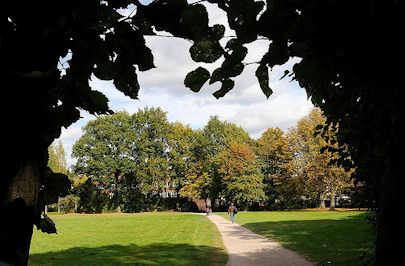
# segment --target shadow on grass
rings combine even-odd
[[[128,245],[112,245],[92,248],[84,247],[76,247],[65,250],[38,254],[30,254],[29,265],[123,265],[215,265],[217,266],[226,264],[227,256],[224,250],[207,246],[195,246],[184,244],[159,243],[150,245],[140,246],[134,244]]]
[[[365,262],[372,260],[373,247],[375,242],[375,235],[371,225],[367,222],[365,214],[360,214],[347,217],[341,220],[313,220],[291,221],[275,221],[251,223],[242,224],[243,226],[259,234],[281,243],[286,248],[293,250],[322,265],[369,265]]]

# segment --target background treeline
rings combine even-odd
[[[337,203],[341,207],[372,207],[373,202],[367,202],[368,196],[361,183],[354,183],[351,178],[354,168],[347,171],[338,166],[337,162],[346,158],[339,158],[337,150],[346,147],[335,140],[339,125],[325,126],[325,118],[319,109],[313,109],[310,114],[298,121],[297,125],[285,132],[277,128],[268,128],[258,139],[254,139],[241,127],[226,121],[221,121],[215,116],[210,118],[205,128],[195,130],[178,122],[172,123],[168,122],[165,112],[159,108],[145,108],[132,115],[122,112],[100,117],[90,122],[83,128],[84,134],[73,146],[72,155],[77,161],[69,174],[73,182],[72,194],[59,200],[58,204],[49,207],[60,211],[93,212],[117,211],[132,212],[173,209],[184,211],[197,211],[196,200],[204,200],[216,210],[222,210],[232,201],[242,209],[259,210],[294,209],[320,207],[334,209]],[[49,149],[50,158],[49,165],[54,171],[68,173],[63,148],[60,143]]]

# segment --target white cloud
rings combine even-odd
[[[80,127],[76,124],[75,124],[68,128],[69,129],[62,128],[62,132],[60,137],[53,142],[57,144],[60,140],[62,142],[63,148],[67,156],[66,157],[68,166],[72,166],[75,162],[72,158],[71,156],[73,144],[80,138],[83,133]]]
[[[300,88],[296,82],[290,82],[288,77],[279,81],[285,69],[290,69],[299,59],[292,59],[284,66],[273,68],[269,74],[270,85],[274,92],[268,100],[262,93],[255,76],[255,71],[258,65],[254,64],[246,66],[243,74],[235,79],[235,88],[224,97],[218,100],[211,94],[219,88],[219,83],[203,87],[200,93],[194,93],[184,86],[183,82],[187,73],[201,65],[205,67],[211,71],[219,66],[221,62],[211,65],[194,63],[191,59],[188,50],[192,43],[177,38],[149,37],[146,44],[151,48],[155,58],[156,69],[138,73],[139,82],[141,86],[141,90],[139,94],[139,100],[132,100],[114,88],[112,82],[100,81],[93,77],[91,84],[92,88],[103,92],[110,100],[110,107],[115,111],[125,110],[132,114],[144,106],[155,107],[161,107],[167,114],[169,121],[179,121],[194,128],[202,128],[208,121],[210,116],[217,115],[223,120],[229,121],[241,126],[250,133],[252,137],[259,137],[262,132],[270,127],[278,127],[285,130],[294,125],[300,118],[309,113],[312,105],[306,96],[304,89]],[[88,115],[83,115],[85,118],[62,132],[61,138],[66,152],[70,154],[73,143],[79,139],[82,133],[80,128],[95,117]],[[260,40],[248,45],[249,53],[244,62],[257,62],[267,50],[268,42]],[[220,23],[225,24],[227,20],[222,12],[207,4],[212,24]],[[235,35],[227,27],[226,36]],[[68,161],[71,165],[74,161],[69,156]]]
[[[60,140],[64,142],[71,142],[77,140],[82,134],[83,133],[81,128],[79,127],[71,127],[68,129],[63,128],[62,131],[61,135],[59,139]]]

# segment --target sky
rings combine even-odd
[[[206,125],[210,117],[216,115],[222,120],[234,123],[243,128],[254,138],[258,138],[267,129],[271,127],[278,127],[285,131],[294,126],[298,120],[309,113],[313,106],[306,94],[305,90],[289,78],[280,79],[286,69],[290,69],[299,59],[295,58],[291,59],[283,66],[275,67],[269,71],[270,85],[274,93],[267,99],[261,91],[255,76],[256,64],[250,64],[246,66],[243,73],[235,79],[235,88],[224,97],[218,100],[211,94],[220,88],[220,82],[211,85],[205,84],[199,93],[195,93],[184,86],[184,79],[187,73],[202,65],[211,72],[222,63],[222,59],[212,64],[195,63],[191,59],[188,51],[193,43],[180,39],[155,36],[147,38],[147,45],[152,51],[156,68],[148,71],[137,73],[140,86],[139,100],[133,100],[116,90],[111,81],[102,81],[92,76],[90,83],[92,89],[100,91],[106,95],[109,100],[109,106],[114,111],[126,111],[131,114],[144,107],[159,107],[165,111],[170,122],[178,121],[195,129],[202,128]],[[81,112],[82,119],[67,128],[62,128],[62,134],[55,142],[61,141],[67,156],[67,162],[70,167],[75,161],[71,156],[72,145],[83,135],[82,127],[96,117],[85,112]],[[244,63],[257,62],[267,50],[269,42],[265,40],[259,40],[248,45],[249,51]],[[221,24],[226,26],[225,36],[231,36],[236,35],[228,28],[226,18],[224,13],[211,4],[205,4],[210,15],[210,25]],[[130,14],[133,8],[121,11],[122,15]]]

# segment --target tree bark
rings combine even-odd
[[[330,206],[329,210],[331,211],[335,210],[336,204],[335,198],[336,194],[337,193],[333,192],[331,194],[330,202]]]
[[[61,213],[60,202],[60,197],[58,197],[57,208],[57,213],[60,214]]]
[[[325,193],[321,193],[320,196],[320,204],[319,208],[326,208],[325,199]]]
[[[0,209],[2,216],[0,227],[1,242],[0,255],[0,264],[4,263],[19,266],[28,264],[29,252],[34,223],[36,218],[38,197],[40,184],[39,168],[35,161],[25,161],[27,162],[21,163],[16,175],[12,179],[6,192],[6,194],[1,203]]]
[[[379,195],[379,199],[377,215],[377,230],[376,253],[376,265],[398,265],[398,262],[403,261],[402,248],[401,241],[403,241],[402,237],[404,233],[403,219],[399,216],[403,207],[403,197],[401,197],[403,186],[404,186],[403,175],[400,171],[400,164],[399,160],[400,156],[394,154],[400,154],[398,153],[392,153],[391,158],[391,163],[396,162],[395,166],[387,167],[386,173],[382,176],[380,186],[378,187]],[[395,156],[399,157],[392,159]]]

